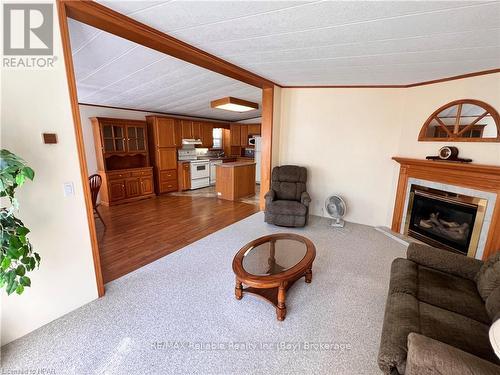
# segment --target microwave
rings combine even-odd
[[[256,138],[253,136],[249,136],[248,141],[248,145],[250,145],[255,146],[256,142]]]

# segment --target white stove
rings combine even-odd
[[[190,163],[191,185],[191,190],[210,186],[210,164],[209,160],[191,160]]]

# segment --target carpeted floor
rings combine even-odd
[[[248,294],[239,301],[234,298],[234,277],[231,264],[235,252],[248,241],[267,233],[291,231],[264,224],[262,213],[258,213],[108,284],[106,296],[71,313],[2,348],[2,372],[27,369],[43,369],[55,374],[147,374],[151,373],[252,374],[380,374],[376,362],[391,262],[395,257],[404,256],[405,247],[371,227],[347,223],[343,229],[330,228],[326,219],[312,217],[309,227],[292,231],[306,236],[316,244],[317,255],[313,268],[313,282],[307,285],[301,279],[290,289],[287,298],[287,316],[285,321],[277,322],[274,307]]]

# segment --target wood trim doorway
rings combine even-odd
[[[67,18],[71,18],[99,29],[196,65],[262,89],[262,116],[261,129],[263,138],[262,155],[261,192],[260,206],[263,210],[263,194],[270,188],[273,117],[273,99],[275,83],[208,53],[172,37],[93,1],[56,0],[70,98],[81,174],[95,270],[98,296],[103,296],[105,291],[101,268],[99,250],[89,188],[87,178],[87,169],[78,101],[76,85]]]

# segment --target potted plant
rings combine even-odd
[[[31,244],[27,236],[30,231],[14,214],[19,208],[18,202],[15,196],[16,189],[24,184],[27,179],[33,180],[34,176],[34,172],[26,163],[23,159],[3,148],[0,152],[0,197],[2,197],[2,205],[6,202],[6,207],[1,207],[0,212],[0,240],[1,244],[0,263],[0,288],[5,288],[8,295],[13,293],[22,294],[25,288],[31,286],[31,280],[25,273],[32,271],[39,266],[40,261],[40,257],[38,253],[34,252]]]

